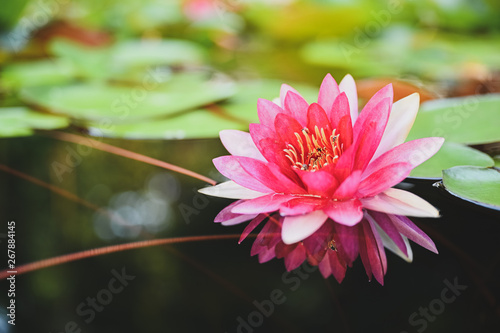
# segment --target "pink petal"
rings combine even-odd
[[[270,187],[265,186],[249,173],[240,165],[239,160],[242,157],[230,156],[222,156],[212,160],[215,166],[219,172],[236,183],[242,186],[252,190],[264,193],[274,192],[268,188]]]
[[[328,135],[332,130],[330,122],[323,108],[317,103],[313,103],[308,107],[307,114],[307,125],[308,129],[314,133],[316,125],[320,129],[324,129]]]
[[[302,130],[305,125],[303,126],[294,118],[285,114],[278,114],[275,120],[275,129],[281,140],[285,144],[297,144],[297,139],[294,133],[298,133],[300,134]]]
[[[405,215],[421,217],[439,217],[439,211],[423,199],[409,192],[402,190],[391,188],[373,197],[362,198],[360,199],[364,208],[385,213],[399,215]]]
[[[273,163],[267,164],[269,170],[275,178],[281,185],[282,189],[281,193],[302,194],[309,193],[305,189],[297,184],[297,181],[301,182],[300,181],[295,173],[292,171],[285,174],[282,173],[283,169],[277,165]],[[293,180],[288,177],[288,174],[294,178]],[[290,168],[284,169],[288,171]]]
[[[359,235],[359,225],[351,227],[340,224],[334,224],[335,234],[334,238],[338,246],[338,251],[345,260],[348,266],[352,266],[352,264],[357,257],[359,253],[359,246],[360,242]]]
[[[441,147],[444,142],[444,138],[434,137],[429,137],[415,140],[404,143],[388,151],[370,163],[363,173],[363,178],[365,178],[369,175],[383,168],[388,165],[403,162],[411,164],[412,169],[419,165],[435,154]]]
[[[400,233],[421,246],[431,251],[431,252],[438,253],[437,249],[433,241],[420,229],[409,219],[405,216],[395,216],[389,215],[391,220]]]
[[[359,119],[358,119],[353,127],[356,127],[356,125],[360,125],[361,123],[370,122],[377,119],[378,114],[376,110],[377,105],[381,103],[384,99],[389,99],[389,104],[392,108],[393,94],[393,89],[392,84],[388,84],[377,92],[367,103],[359,115]],[[359,132],[355,132],[355,139],[359,134]]]
[[[285,266],[287,270],[287,271],[291,271],[295,269],[301,265],[305,260],[306,258],[306,253],[305,248],[302,244],[298,243],[295,249],[285,256],[284,261],[285,259]]]
[[[252,220],[245,228],[243,231],[239,240],[238,243],[241,243],[264,219],[268,217],[268,215],[266,214],[260,214]]]
[[[352,124],[354,124],[358,117],[358,99],[356,86],[355,82],[353,78],[350,74],[347,74],[342,80],[339,85],[340,92],[345,92],[348,98],[349,102],[351,116]]]
[[[286,112],[283,109],[274,103],[268,100],[264,99],[258,99],[257,106],[258,116],[261,124],[270,127],[274,127],[274,122],[277,114]]]
[[[396,146],[403,143],[408,135],[415,120],[419,106],[419,95],[417,92],[398,101],[393,104],[391,112],[385,131],[378,148],[374,155],[373,159],[377,158],[377,157]]]
[[[329,114],[335,100],[340,93],[338,85],[334,79],[331,74],[327,74],[323,80],[321,86],[319,90],[318,98],[318,102],[325,111]]]
[[[294,196],[289,195],[273,194],[266,195],[255,199],[247,200],[235,206],[232,210],[233,213],[240,214],[252,214],[267,213],[277,211],[283,203],[295,198]]]
[[[330,121],[333,127],[338,129],[340,120],[344,117],[348,116],[349,120],[347,125],[352,129],[351,117],[350,112],[349,105],[349,101],[347,96],[345,92],[343,92],[339,95],[338,95],[333,104],[329,113],[327,109],[325,110],[329,116]],[[337,135],[340,131],[341,130],[337,130]]]
[[[282,239],[285,244],[292,244],[300,241],[310,236],[321,227],[328,217],[323,211],[319,210],[304,215],[292,216],[288,216],[284,218],[282,229]]]
[[[241,222],[236,222],[233,224],[237,224],[254,218],[257,215],[247,215],[235,214],[231,212],[232,208],[244,201],[240,200],[235,202],[234,202],[226,207],[218,213],[219,214],[215,217],[214,222],[225,222],[234,220],[238,221],[243,217],[250,217],[245,220],[241,220]],[[231,225],[231,221],[230,224],[228,225]]]
[[[307,188],[307,191],[309,194],[321,196],[327,198],[331,197],[336,190],[339,185],[337,180],[332,175],[327,172],[320,170],[313,172],[303,171],[298,173],[304,184]]]
[[[251,137],[249,133],[237,130],[222,130],[220,133],[220,137],[221,141],[230,154],[237,156],[243,156],[252,158],[257,159],[262,161],[266,161],[265,159],[257,148]]]
[[[284,109],[290,112],[290,116],[291,116],[295,119],[304,127],[307,125],[307,110],[309,105],[302,96],[294,92],[290,91],[286,94],[285,100]]]
[[[388,189],[389,188],[397,184],[406,178],[410,173],[412,169],[411,164],[407,163],[394,163],[378,170],[363,180],[359,185],[358,194],[362,197],[366,197],[373,196]]]
[[[255,214],[250,214],[246,215],[238,215],[238,216],[220,223],[223,225],[226,226],[230,226],[239,224],[253,219],[258,215]]]
[[[281,106],[284,110],[285,100],[287,95],[289,91],[293,92],[298,95],[300,96],[300,94],[297,90],[290,86],[286,84],[282,84],[280,91],[280,100]]]
[[[353,198],[358,189],[361,179],[361,171],[355,171],[350,175],[349,175],[335,191],[333,197],[340,200],[349,199]]]
[[[280,214],[283,216],[289,216],[306,214],[312,212],[321,208],[325,204],[325,200],[320,198],[308,197],[302,197],[293,199],[281,205],[280,210]]]
[[[364,170],[372,158],[382,137],[390,112],[392,99],[386,98],[381,101],[381,102],[370,108],[365,107],[353,129],[353,133],[354,141],[357,145],[357,149],[354,166],[355,170]]]
[[[404,254],[408,256],[407,248],[403,239],[399,231],[387,214],[371,211],[367,215],[371,216],[376,223],[387,235]]]
[[[380,247],[375,236],[372,231],[369,223],[365,221],[365,223],[362,223],[362,228],[364,236],[364,240],[360,247],[360,255],[369,279],[371,279],[372,274],[381,285],[383,285],[384,269],[384,260],[386,263],[385,253],[382,246],[382,251],[380,251]]]
[[[362,206],[360,201],[356,199],[352,200],[342,201],[329,201],[328,205],[323,208],[323,211],[332,219],[336,222],[348,226],[352,226],[360,222],[363,217]]]
[[[338,282],[341,283],[345,277],[346,269],[346,265],[339,258],[337,252],[333,251],[328,251],[319,265],[320,271],[324,278],[327,278],[331,273],[335,277]]]
[[[385,252],[383,242],[377,230],[377,226],[373,219],[368,215],[366,220],[367,220],[371,231],[375,241],[377,248],[381,266],[382,270],[381,280],[383,281],[383,276],[386,274],[387,270],[387,261]]]
[[[221,183],[214,186],[211,186],[199,189],[198,192],[208,195],[218,197],[233,199],[251,199],[259,197],[269,193],[269,191],[265,193],[260,192],[249,189],[242,186],[232,181],[226,181],[228,182]]]
[[[259,254],[259,263],[264,263],[269,261],[275,257],[275,249],[273,248],[263,248],[261,252]]]
[[[286,177],[279,173],[279,168],[277,169],[276,174],[279,178],[278,179],[270,169],[271,164],[262,162],[262,161],[250,158],[245,157],[233,156],[239,162],[243,169],[255,179],[269,188],[276,192],[281,193],[289,193],[290,188],[291,184],[283,183],[286,181]],[[296,188],[292,188],[292,190],[304,191],[295,185]]]

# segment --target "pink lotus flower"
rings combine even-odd
[[[214,159],[215,166],[229,181],[199,190],[208,195],[236,199],[240,199],[222,210],[214,220],[224,225],[233,225],[251,220],[242,233],[240,242],[261,223],[266,221],[252,247],[251,255],[258,254],[260,263],[275,258],[284,258],[287,270],[293,270],[306,260],[313,265],[318,265],[323,277],[333,275],[341,283],[347,271],[359,254],[370,280],[373,275],[382,285],[387,268],[385,247],[409,261],[413,259],[408,239],[436,253],[436,247],[430,238],[405,216],[438,217],[439,213],[432,205],[412,193],[391,187],[405,179],[414,168],[436,153],[444,142],[443,138],[424,138],[404,143],[414,121],[419,105],[419,95],[415,93],[394,103],[392,85],[387,85],[373,96],[358,115],[358,103],[355,82],[349,74],[338,85],[329,73],[322,82],[317,103],[308,104],[298,92],[288,85],[282,85],[279,103],[259,98],[257,106],[260,124],[250,124],[250,133],[234,130],[225,130],[220,133],[221,141],[231,154]]]

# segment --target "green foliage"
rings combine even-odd
[[[69,124],[69,120],[65,117],[44,114],[37,112],[25,107],[12,107],[8,108],[0,108],[0,137],[6,137],[27,136],[33,134],[33,129],[40,129],[49,130],[67,127]]]
[[[490,206],[495,209],[500,209],[500,173],[497,169],[463,166],[458,166],[443,171],[443,184],[448,192],[456,196],[466,200],[469,200],[482,205]]]

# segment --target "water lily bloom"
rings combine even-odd
[[[224,225],[234,225],[250,220],[241,236],[240,243],[260,224],[264,224],[252,246],[251,255],[258,255],[260,263],[275,258],[284,258],[286,269],[293,270],[306,260],[313,265],[317,265],[325,278],[332,275],[341,283],[348,267],[360,256],[370,280],[373,276],[381,285],[387,269],[386,248],[408,261],[413,259],[408,239],[437,254],[435,243],[406,216],[427,217],[439,217],[439,212],[425,200],[409,192],[392,187],[406,178],[414,168],[436,153],[444,142],[442,138],[426,138],[405,142],[419,108],[419,95],[415,93],[394,103],[392,85],[387,85],[375,94],[358,114],[358,99],[354,79],[349,74],[338,84],[329,73],[321,84],[317,103],[310,104],[294,89],[287,85],[282,85],[279,102],[258,99],[257,108],[260,124],[250,124],[249,133],[235,130],[225,130],[220,133],[221,141],[231,155],[214,158],[215,166],[229,181],[199,190],[204,194],[238,200],[221,211],[214,220]]]

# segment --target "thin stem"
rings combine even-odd
[[[214,186],[217,182],[212,179],[187,169],[162,161],[137,153],[121,148],[110,145],[96,140],[73,134],[55,131],[56,132],[44,132],[43,134],[60,140],[83,145],[96,149],[117,155],[132,159],[160,167],[198,179],[206,182]]]
[[[12,275],[18,275],[48,267],[59,265],[65,263],[115,252],[160,245],[182,243],[212,240],[233,239],[237,239],[241,236],[238,234],[231,234],[229,235],[212,235],[192,236],[171,238],[167,238],[134,242],[130,243],[108,246],[64,255],[42,260],[27,264],[17,267],[13,270],[6,269],[0,272],[0,281]]]

